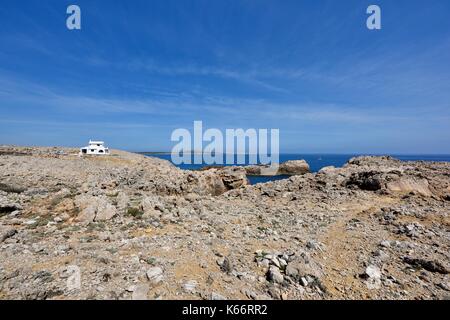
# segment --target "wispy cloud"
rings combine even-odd
[[[62,114],[91,115],[150,115],[171,117],[174,121],[185,118],[190,119],[197,117],[199,119],[252,119],[252,121],[263,121],[267,123],[271,121],[283,121],[287,123],[291,123],[299,121],[321,123],[395,123],[417,121],[441,121],[448,118],[450,111],[443,106],[436,106],[432,108],[427,106],[410,108],[408,113],[388,105],[381,106],[377,104],[366,103],[349,105],[336,103],[286,102],[278,102],[272,100],[209,95],[204,93],[188,94],[179,93],[165,94],[158,97],[125,98],[121,97],[103,97],[85,95],[78,93],[67,93],[28,81],[6,79],[0,77],[0,97],[3,109],[9,104],[28,106],[33,105],[51,109]],[[437,110],[441,111],[440,116],[435,115]]]

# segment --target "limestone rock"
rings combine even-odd
[[[149,285],[145,284],[136,284],[138,285],[134,286],[132,293],[132,300],[148,300],[148,297]]]
[[[13,237],[17,232],[17,230],[15,229],[9,229],[5,231],[0,233],[0,243],[1,243],[7,239]]]
[[[387,190],[394,192],[405,193],[416,192],[424,196],[432,196],[432,193],[429,188],[429,182],[425,179],[401,178],[391,182],[387,182],[386,185]]]
[[[282,284],[284,281],[284,276],[281,274],[280,269],[274,266],[272,266],[269,268],[268,275],[268,279],[273,282],[275,283]]]
[[[366,281],[367,288],[371,290],[376,289],[380,289],[381,285],[381,271],[378,267],[373,265],[369,265],[366,269],[364,275],[367,280]]]
[[[300,175],[305,174],[310,172],[310,168],[308,164],[305,160],[290,160],[279,165],[278,172],[279,175]]]
[[[82,209],[80,214],[75,218],[75,221],[78,222],[89,223],[94,221],[96,214],[96,206],[94,205],[88,205]]]
[[[128,196],[125,192],[119,192],[117,195],[116,202],[117,200],[117,209],[123,212],[129,207],[130,201],[129,197]]]
[[[146,273],[148,279],[152,285],[157,285],[162,282],[164,278],[163,271],[160,267],[153,267],[149,269],[148,269]]]
[[[190,171],[178,169],[166,161],[127,152],[113,151],[110,157],[77,157],[78,150],[59,153],[59,148],[7,147],[5,153],[0,145],[0,182],[27,187],[26,191],[19,193],[0,190],[0,299],[177,299],[182,298],[241,299],[445,299],[448,295],[448,266],[450,202],[444,197],[450,190],[450,163],[441,162],[400,161],[389,157],[357,157],[340,168],[325,168],[318,173],[308,173],[270,182],[248,185],[244,179],[248,169],[214,168],[203,171]],[[72,276],[65,270],[69,264],[74,264]],[[114,207],[118,208],[115,219],[109,219],[114,213]],[[88,223],[74,223],[75,218]],[[264,174],[262,165],[258,174]]]
[[[160,217],[162,213],[163,213],[165,209],[165,205],[164,204],[158,196],[152,196],[147,196],[142,199],[140,206],[145,215],[149,217]]]
[[[194,292],[198,284],[199,283],[195,280],[190,280],[183,284],[183,289],[187,292]]]
[[[80,222],[87,223],[95,221],[103,221],[112,219],[117,213],[117,209],[111,204],[105,196],[97,196],[81,195],[76,197],[74,202],[79,209],[80,207],[80,214],[76,217],[75,221]]]
[[[107,199],[103,198],[99,198],[97,202],[97,210],[96,215],[94,220],[97,221],[103,221],[112,219],[117,213],[117,211],[116,207],[109,203]]]

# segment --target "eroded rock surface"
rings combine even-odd
[[[450,163],[404,162],[388,157],[360,157],[352,159],[342,168],[327,167],[316,173],[303,173],[284,180],[249,186],[244,168],[215,168],[197,172],[180,170],[166,161],[114,150],[109,157],[78,157],[75,149],[1,147],[0,152],[0,299],[295,299],[443,299],[449,297],[450,195]]]

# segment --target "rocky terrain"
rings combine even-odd
[[[342,168],[326,167],[319,172],[292,176],[288,179],[249,186],[244,168],[217,168],[196,172],[180,170],[163,160],[117,151],[106,157],[77,157],[77,150],[61,148],[24,148],[4,146],[0,148],[0,299],[362,299],[445,299],[450,297],[449,267],[450,257],[450,163],[403,162],[387,157],[361,157],[352,159]]]
[[[310,173],[310,168],[308,163],[304,160],[291,160],[280,164],[280,165],[272,168],[268,165],[250,165],[243,167],[245,169],[247,176],[274,176],[279,175],[277,176],[285,175],[289,176],[294,175],[299,175],[307,173]]]

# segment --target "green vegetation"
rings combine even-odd
[[[144,213],[143,211],[137,208],[131,207],[127,209],[127,214],[133,216],[135,218],[136,218],[140,219]]]

